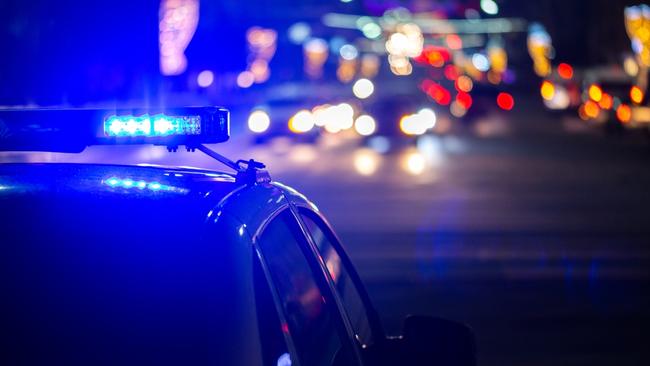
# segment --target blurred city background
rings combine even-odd
[[[380,312],[389,333],[398,334],[403,317],[409,313],[437,315],[469,324],[478,333],[479,365],[650,365],[650,193],[650,109],[647,96],[650,60],[650,7],[637,1],[495,0],[265,0],[33,1],[3,0],[0,4],[0,106],[7,108],[42,107],[100,107],[218,105],[231,109],[232,141],[213,147],[231,158],[254,158],[266,163],[274,179],[295,187],[319,204],[345,243]],[[223,169],[217,163],[198,153],[168,153],[163,147],[92,147],[78,155],[42,153],[1,153],[0,161],[44,161],[179,165]]]

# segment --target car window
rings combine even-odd
[[[259,245],[277,292],[287,320],[287,328],[292,338],[302,365],[316,366],[321,365],[333,365],[336,358],[336,364],[355,364],[345,344],[347,337],[339,331],[337,315],[334,311],[333,300],[323,293],[314,273],[301,248],[305,248],[307,244],[293,215],[287,210],[274,219],[267,227],[260,238]]]
[[[253,272],[257,318],[260,335],[260,340],[263,363],[264,366],[290,365],[291,358],[283,329],[284,327],[276,309],[269,284],[263,270],[259,257],[255,255],[253,267]]]
[[[337,292],[342,300],[347,313],[358,340],[364,345],[368,345],[373,343],[373,337],[371,325],[368,313],[359,290],[355,285],[351,276],[350,271],[342,260],[340,253],[339,255],[340,245],[333,244],[336,240],[334,236],[324,223],[314,214],[305,210],[301,210],[301,216],[317,248],[320,253],[334,283],[335,283]]]

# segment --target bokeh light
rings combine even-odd
[[[540,90],[541,96],[546,100],[552,100],[555,94],[555,87],[553,83],[547,80],[545,80],[544,82],[543,80]]]
[[[187,67],[187,59],[184,53],[192,38],[198,25],[199,15],[199,0],[164,0],[160,4],[159,31],[160,71],[162,75],[178,75],[184,72]]]
[[[288,125],[291,132],[298,133],[304,133],[310,131],[314,127],[315,123],[315,119],[313,115],[310,111],[306,110],[299,110],[294,116],[290,118]]]
[[[365,99],[372,95],[374,91],[374,85],[371,80],[363,78],[356,81],[353,86],[353,92],[356,97],[361,99]]]
[[[504,92],[502,92],[498,94],[497,99],[497,105],[502,109],[508,111],[512,110],[514,107],[514,99],[512,95],[508,93]]]
[[[402,166],[409,174],[416,175],[421,175],[424,171],[426,167],[426,159],[421,153],[416,151],[412,151],[405,154],[403,158]]]
[[[639,104],[643,101],[644,95],[643,91],[637,86],[633,86],[630,88],[630,92],[629,94],[631,99],[633,103],[638,104]]]
[[[584,107],[584,111],[586,116],[593,119],[598,117],[599,113],[600,113],[600,109],[597,103],[591,100],[589,100],[585,102]]]
[[[214,74],[212,71],[208,70],[203,70],[205,71],[200,72],[197,77],[197,83],[200,87],[205,88],[206,88],[213,84],[214,80]]]
[[[380,164],[382,156],[372,149],[365,148],[357,150],[354,154],[353,161],[355,170],[361,175],[366,176],[370,176],[374,174],[377,170]]]
[[[376,124],[375,119],[368,115],[361,115],[355,120],[354,125],[356,132],[363,136],[370,136],[375,132],[376,128]]]
[[[455,83],[455,86],[458,91],[467,92],[467,93],[471,91],[473,87],[473,83],[472,79],[465,75],[460,75],[462,76],[459,76]]]
[[[238,86],[242,88],[248,88],[252,86],[255,80],[255,77],[252,72],[248,71],[243,71],[237,76],[237,80],[236,81]]]
[[[257,110],[252,112],[249,116],[247,123],[250,130],[255,133],[262,133],[268,130],[270,126],[270,116],[265,111]]]
[[[481,0],[480,3],[481,10],[490,15],[494,15],[498,14],[499,10],[498,4],[493,0]]]
[[[616,115],[618,119],[621,123],[626,123],[630,122],[632,114],[631,109],[628,105],[622,104],[617,108],[616,113]]]
[[[588,94],[592,101],[598,102],[601,100],[603,93],[602,89],[597,85],[593,84],[588,88]]]
[[[573,69],[569,64],[565,63],[560,63],[557,68],[558,74],[561,78],[566,79],[571,79],[573,76]]]
[[[603,93],[601,99],[598,103],[600,107],[601,108],[605,110],[610,110],[613,106],[614,101],[613,97],[609,94],[605,93]]]

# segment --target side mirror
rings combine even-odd
[[[476,344],[473,332],[469,327],[463,324],[445,319],[426,316],[410,316],[405,319],[403,327],[403,333],[401,337],[388,338],[364,350],[365,360],[371,365],[381,366],[386,365],[433,366],[476,366]]]

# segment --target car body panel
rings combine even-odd
[[[139,245],[147,251],[154,250],[157,245],[164,245],[163,256],[187,253],[184,242],[211,256],[218,254],[221,268],[228,273],[228,301],[219,306],[229,309],[229,318],[222,321],[224,329],[235,330],[231,338],[251,350],[247,356],[252,360],[259,352],[259,341],[249,335],[258,332],[255,305],[255,294],[252,277],[253,256],[264,257],[255,244],[267,224],[279,213],[286,210],[291,211],[300,227],[301,222],[293,204],[313,210],[317,209],[304,196],[291,188],[278,183],[242,184],[229,174],[210,171],[143,166],[131,166],[88,164],[17,163],[13,164],[0,164],[0,202],[5,208],[0,214],[9,222],[18,222],[25,225],[10,232],[9,237],[19,237],[22,230],[29,230],[35,216],[41,230],[55,230],[59,225],[64,230],[77,231],[68,218],[74,219],[76,213],[83,211],[83,226],[93,226],[93,218],[98,217],[111,231],[101,240],[93,244],[105,249],[113,246],[108,238],[119,238],[121,229],[126,234],[138,229],[138,224],[126,222],[129,218],[148,217],[139,235],[143,240]],[[304,251],[319,281],[327,288],[324,294],[335,300],[329,304],[339,316],[337,322],[346,334],[350,345],[354,344],[352,330],[320,257],[302,224],[305,243]],[[128,253],[134,243],[117,239],[115,247]],[[143,273],[136,272],[135,261],[128,269],[136,279]],[[55,238],[52,243],[55,251],[64,239]],[[121,216],[116,220],[110,220],[113,213]],[[287,339],[287,347],[293,348],[291,339]],[[32,237],[42,241],[40,232]],[[282,309],[276,304],[277,311],[282,318]],[[78,230],[92,236],[93,231]],[[229,358],[235,360],[238,355],[233,353]],[[159,216],[158,221],[149,216]],[[143,253],[139,260],[146,260]],[[80,241],[73,238],[71,244]]]

